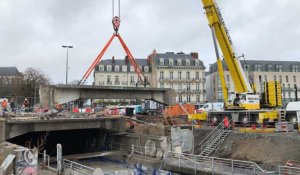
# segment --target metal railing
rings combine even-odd
[[[220,139],[217,142],[216,148],[215,149],[212,153],[216,151],[223,142],[225,138],[221,138],[224,133],[224,132],[229,132],[229,130],[231,127],[233,122],[232,118],[228,123],[229,123],[229,126],[227,127],[225,127],[224,123],[224,119],[221,123],[220,121],[219,125],[201,142],[200,145],[201,146],[200,148],[201,154],[205,149],[205,148],[211,145],[211,143],[215,141],[215,139]],[[227,136],[228,133],[225,135]]]
[[[156,157],[157,158],[161,158],[163,157],[158,157],[159,153],[163,154],[165,151],[161,149],[156,147],[157,148],[143,146],[139,146],[134,144],[130,145],[126,145],[121,143],[111,142],[105,142],[105,143],[108,147],[110,151],[115,150],[126,151],[130,151],[131,153],[130,157],[133,154],[139,155],[145,157],[152,158]],[[151,149],[155,149],[155,155],[154,155],[151,153],[149,153],[149,150],[153,150]]]
[[[279,166],[278,173],[280,175],[299,175],[300,173],[300,168],[295,167],[283,166]]]
[[[55,172],[57,172],[57,167],[51,167],[51,163],[50,165],[51,162],[50,155],[48,155],[47,156],[46,151],[45,149],[43,153],[39,153],[37,154],[42,155],[42,159],[43,165],[42,163],[42,168],[44,168],[44,167]]]
[[[213,174],[243,174],[264,175],[268,175],[266,174],[273,175],[278,174],[278,172],[276,171],[268,171],[264,170],[254,162],[237,160],[231,159],[226,159],[214,157],[203,156],[190,154],[176,153],[168,152],[165,156],[164,160],[165,164],[170,165],[177,167],[178,167],[177,171],[182,172],[180,171],[189,168],[187,169],[192,169],[194,173],[194,174],[198,174],[202,172],[209,172]]]
[[[219,132],[225,128],[224,123],[223,125],[224,120],[218,124],[213,130],[214,131],[212,131],[198,144],[196,144],[196,147],[200,147],[200,151],[203,151],[206,146],[219,134],[221,133]],[[229,123],[231,123],[232,120],[231,119]],[[227,129],[230,128],[229,126]]]
[[[64,158],[63,163],[64,172],[67,172],[71,170],[73,172],[77,172],[82,175],[89,175],[94,174],[92,173],[96,170],[95,169],[78,163],[65,159]]]

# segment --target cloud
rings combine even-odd
[[[69,50],[70,69],[69,74],[69,80],[80,79],[95,58],[104,46],[113,32],[111,24],[112,12],[111,1],[55,0],[28,0],[24,1],[10,0],[1,0],[0,5],[0,52],[1,66],[17,66],[22,72],[28,67],[38,67],[51,77],[55,83],[64,82],[65,78],[65,68],[66,50],[60,47],[63,43],[75,46]],[[201,1],[189,0],[185,1],[179,0],[145,0],[141,1],[131,0],[121,1],[121,22],[120,33],[135,57],[144,58],[155,49],[160,52],[172,51],[177,52],[187,52],[198,51],[200,57],[207,65],[216,61],[210,31]],[[226,20],[226,24],[230,30],[238,54],[244,53],[248,59],[264,59],[299,60],[300,51],[298,42],[300,38],[300,23],[296,20],[300,14],[300,1],[296,0],[283,1],[279,0],[238,0],[224,1],[218,0],[219,5]],[[118,59],[122,59],[126,55],[116,39],[105,54],[104,59],[114,56]]]

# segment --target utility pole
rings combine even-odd
[[[68,50],[69,48],[73,48],[73,46],[62,45],[63,48],[67,48],[66,61],[66,84],[68,84],[68,68],[69,70],[68,63]]]

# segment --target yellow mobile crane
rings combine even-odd
[[[222,88],[226,109],[236,109],[257,110],[261,109],[261,106],[274,107],[281,106],[281,90],[279,82],[269,82],[265,84],[265,92],[261,94],[256,93],[254,84],[250,84],[246,75],[235,53],[232,41],[219,8],[214,0],[202,0],[206,14],[212,34],[217,61],[218,71],[220,76],[220,80]],[[230,74],[235,86],[235,92],[229,93],[226,85],[223,68],[222,61],[219,54],[217,41],[222,52],[225,62],[228,68]]]

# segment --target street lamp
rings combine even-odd
[[[73,46],[70,46],[62,45],[63,48],[67,48],[66,62],[66,84],[68,84],[68,68],[69,70],[68,63],[68,50],[69,48],[73,48]]]

